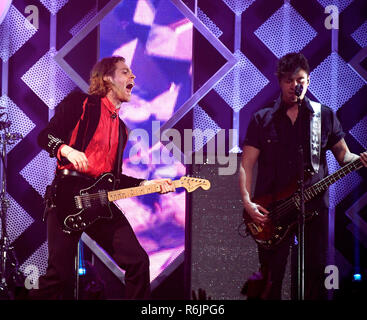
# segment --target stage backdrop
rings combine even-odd
[[[153,138],[153,130],[159,129],[191,95],[192,24],[171,1],[124,0],[97,0],[82,2],[76,0],[48,1],[9,0],[10,9],[0,27],[0,49],[2,80],[2,93],[0,104],[9,115],[11,123],[10,132],[20,133],[24,137],[8,147],[8,196],[10,203],[7,225],[10,240],[15,249],[21,271],[27,276],[35,278],[45,272],[47,264],[47,249],[46,226],[41,220],[43,209],[43,197],[46,187],[52,180],[56,162],[38,147],[36,140],[39,133],[53,115],[58,104],[73,90],[77,88],[87,92],[90,70],[98,59],[112,55],[124,56],[137,77],[132,100],[120,113],[120,117],[126,122],[132,137],[127,146],[123,168],[125,174],[148,179],[164,177],[175,179],[185,175],[186,169],[182,163],[173,159],[163,164],[159,161],[151,161],[152,153],[161,155],[162,146],[157,138]],[[149,254],[151,263],[151,280],[154,288],[183,261],[185,226],[185,193],[183,188],[174,193],[141,197],[116,202],[133,226],[140,241]],[[123,274],[91,239],[83,235],[83,241],[123,282]]]
[[[312,0],[308,1],[296,0],[276,0],[272,1],[254,0],[227,0],[219,1],[199,0],[192,3],[192,10],[197,14],[197,18],[210,30],[210,35],[198,27],[194,29],[193,58],[193,76],[195,101],[185,109],[186,114],[175,121],[174,126],[178,128],[185,128],[191,121],[196,128],[210,128],[212,133],[218,133],[222,130],[237,129],[238,135],[233,134],[225,151],[237,152],[241,150],[249,121],[254,112],[276,99],[279,94],[279,86],[275,75],[276,61],[287,52],[300,51],[309,59],[311,70],[311,81],[307,96],[312,99],[328,105],[338,115],[346,134],[346,141],[353,152],[358,153],[366,149],[367,115],[366,101],[367,95],[367,22],[366,18],[367,2],[362,0]],[[340,275],[340,282],[352,282],[352,273],[361,272],[366,279],[367,256],[366,183],[366,170],[362,169],[347,176],[330,187],[330,264],[337,264]],[[219,292],[214,279],[207,291],[213,297],[240,298],[240,288],[235,288],[227,283],[227,292]],[[228,268],[223,268],[222,261],[218,257],[218,265],[212,267],[230,273],[241,266],[228,264]],[[328,154],[328,164],[331,173],[340,168],[333,156]],[[195,145],[196,150],[208,149],[204,142],[200,145]],[[207,141],[216,140],[213,136],[208,135]]]
[[[366,4],[365,0],[276,0],[272,1],[258,0],[139,0],[104,0],[83,2],[72,0],[14,0],[6,17],[0,26],[0,51],[2,80],[0,105],[6,108],[12,122],[11,131],[20,133],[25,137],[8,147],[8,193],[10,204],[7,227],[22,270],[32,265],[38,266],[40,273],[45,271],[47,252],[45,226],[40,220],[43,209],[42,195],[52,176],[54,163],[36,144],[37,134],[47,123],[58,103],[76,86],[86,91],[89,71],[99,57],[121,52],[131,64],[138,77],[134,98],[126,114],[121,114],[132,129],[145,128],[150,134],[157,129],[152,127],[153,120],[159,121],[160,130],[174,128],[184,137],[184,129],[208,130],[205,138],[195,140],[193,151],[200,151],[224,129],[227,140],[224,152],[240,153],[250,116],[257,110],[278,96],[278,85],[274,74],[276,60],[289,51],[302,51],[309,59],[312,72],[308,96],[330,106],[338,115],[347,134],[346,139],[354,153],[366,149],[367,111],[365,102],[367,97]],[[366,267],[366,170],[349,175],[331,188],[330,226],[336,231],[330,234],[330,244],[335,250],[335,261],[341,272],[363,271]],[[137,222],[139,236],[153,255],[159,247],[168,250],[155,260],[171,262],[176,252],[182,252],[184,195],[177,193],[178,211],[162,210],[174,197],[144,200],[137,210],[142,214]],[[181,176],[188,161],[180,159],[166,168],[156,164],[151,168],[145,163],[141,163],[139,176]],[[178,35],[186,36],[191,24],[194,30],[192,69],[187,46],[177,47],[185,42]],[[130,144],[125,167],[131,173],[131,162],[136,160],[134,148]],[[140,143],[149,147],[147,157],[154,149],[156,141],[140,139]],[[331,155],[328,159],[331,173],[339,167]],[[173,218],[166,229],[161,216],[167,214]],[[158,222],[157,237],[145,235],[147,230],[154,230]],[[168,231],[175,234],[167,240],[160,238]],[[193,73],[193,89],[190,95],[189,75]],[[116,37],[107,31],[113,24],[116,28]],[[156,204],[157,213],[150,213],[151,202]],[[172,18],[167,14],[172,12],[177,9]],[[146,67],[141,64],[143,60],[149,63]],[[100,33],[107,29],[105,37]],[[235,129],[230,136],[229,129]],[[154,278],[159,271],[153,271]]]

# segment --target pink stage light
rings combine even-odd
[[[140,243],[147,252],[150,259],[150,276],[152,281],[173,261],[184,251],[184,243],[177,244],[177,239],[168,234],[165,236],[159,230],[163,230],[168,221],[171,226],[183,229],[185,228],[185,192],[179,189],[174,193],[164,194],[155,199],[153,204],[145,205],[142,200],[144,196],[119,200],[115,202],[116,204],[128,220],[136,233]],[[154,171],[154,165],[148,166],[147,170],[141,170],[137,172],[136,164],[129,166],[129,158],[124,163],[124,173],[128,175],[141,176],[143,177],[153,170],[154,172],[154,179],[185,174],[186,169],[179,161],[170,166],[166,165],[161,172],[158,168]],[[165,173],[161,177],[160,173]]]
[[[184,251],[184,246],[179,247],[181,248],[169,249],[163,250],[156,253],[154,253],[150,254],[149,258],[152,266],[150,271],[151,277],[151,281],[152,281],[167,267],[180,255],[180,253]]]
[[[138,24],[140,24],[150,26],[152,25],[155,17],[155,11],[154,7],[149,0],[138,0],[138,1],[134,15],[133,21]]]
[[[12,0],[1,0],[0,3],[0,25],[3,22],[12,2]]]
[[[120,56],[124,57],[127,65],[130,66],[131,66],[132,62],[135,52],[138,41],[138,39],[135,39],[123,45],[119,48],[114,51],[112,55],[115,56]]]
[[[153,25],[151,29],[146,47],[148,54],[155,56],[170,58],[178,60],[186,60],[191,61],[192,57],[192,23],[186,18],[174,24],[167,26]]]
[[[120,112],[120,118],[125,121],[129,122],[133,122],[137,123],[147,121],[152,115],[155,116],[156,120],[166,121],[172,117],[177,100],[178,95],[181,88],[172,82],[169,89],[161,94],[157,96],[150,102],[143,99],[133,94],[130,102],[125,104],[123,108]]]

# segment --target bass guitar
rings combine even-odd
[[[287,190],[275,196],[265,196],[253,200],[253,202],[261,205],[269,211],[267,215],[269,221],[262,226],[254,222],[246,211],[244,210],[243,214],[244,222],[249,233],[259,245],[266,249],[271,249],[281,242],[293,227],[297,226],[298,222],[299,212],[301,209],[301,197],[299,192],[292,193]],[[363,167],[361,160],[359,158],[344,166],[332,174],[324,178],[313,185],[305,189],[304,194],[305,203],[310,201],[323,192],[331,185],[350,173]],[[317,211],[305,211],[305,219],[308,220],[317,214]]]
[[[115,185],[115,176],[111,173],[105,173],[91,183],[87,181],[81,181],[71,180],[72,182],[68,184],[59,200],[56,197],[57,214],[65,232],[83,231],[96,221],[103,218],[112,218],[112,212],[110,207],[110,203],[117,200],[129,198],[137,196],[160,192],[160,184],[156,184],[113,190]],[[184,187],[189,193],[200,187],[205,190],[210,189],[210,182],[205,179],[184,176],[177,180],[171,181],[176,188]]]

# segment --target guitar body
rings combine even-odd
[[[247,229],[250,234],[259,245],[266,249],[272,249],[282,241],[286,237],[288,233],[296,227],[298,222],[300,210],[299,205],[299,199],[295,193],[293,193],[294,188],[293,186],[275,196],[266,195],[253,200],[253,202],[259,204],[269,211],[268,217],[270,221],[263,226],[256,224],[245,210],[243,212],[243,216]],[[306,210],[305,218],[308,220],[317,213],[316,211],[308,210],[306,206]]]
[[[107,196],[107,192],[113,190],[115,185],[115,179],[112,173],[105,173],[96,180],[75,177],[63,176],[58,186],[58,195],[56,199],[57,212],[59,220],[65,232],[78,231],[83,231],[89,226],[99,219],[112,219],[112,213]]]
[[[261,205],[269,211],[268,217],[269,221],[263,227],[253,222],[250,216],[244,211],[243,216],[245,224],[249,233],[259,245],[267,249],[271,249],[284,239],[284,238],[294,226],[298,226],[298,221],[300,209],[300,198],[298,193],[294,193],[296,184],[293,184],[285,191],[274,196],[267,196],[254,199],[253,202]],[[328,187],[348,174],[363,167],[360,157],[331,174],[311,186],[307,187],[304,191],[305,201],[305,221],[307,221],[315,215],[317,215],[317,211],[312,209],[312,205],[308,206],[307,202],[322,194]]]
[[[95,179],[85,177],[67,176],[61,176],[57,183],[57,187],[55,203],[57,210],[57,216],[64,231],[69,233],[72,232],[82,232],[97,220],[102,219],[111,219],[113,214],[109,203],[118,200],[153,193],[161,192],[161,185],[156,183],[148,185],[115,190],[115,179],[113,173],[106,173]],[[172,181],[176,188],[183,187],[190,193],[200,187],[207,191],[210,187],[210,181],[203,179],[183,176],[178,180]]]

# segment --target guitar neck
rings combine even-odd
[[[308,201],[310,200],[319,194],[323,192],[331,185],[344,177],[348,174],[363,167],[361,160],[358,158],[338,170],[332,174],[326,177],[315,184],[309,187],[305,190],[305,200]]]
[[[117,190],[108,192],[108,199],[110,202],[122,199],[124,199],[138,196],[143,195],[160,192],[161,188],[161,184],[150,184],[152,185],[140,186]],[[182,184],[180,180],[174,180],[172,182],[176,189],[177,188],[182,187]]]

